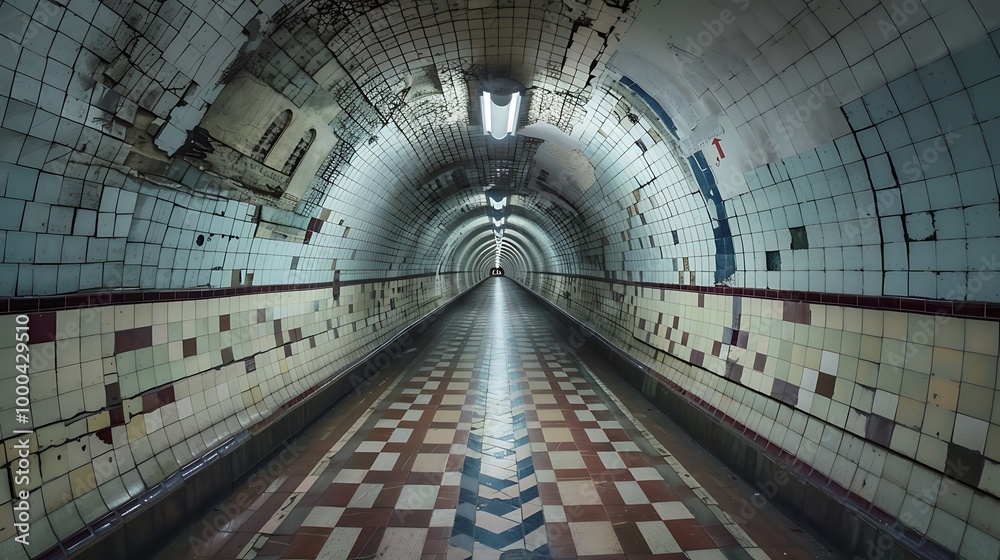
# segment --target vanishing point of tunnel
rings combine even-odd
[[[1000,559],[1000,0],[0,0],[0,559],[511,560]]]

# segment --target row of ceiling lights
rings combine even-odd
[[[500,269],[500,256],[503,245],[503,238],[508,215],[507,207],[509,196],[494,190],[488,190],[486,195],[487,199],[487,219],[491,221],[495,242],[495,267]]]
[[[520,111],[521,100],[526,90],[522,83],[512,79],[491,77],[482,82],[479,91],[484,133],[499,141],[514,134]],[[508,214],[507,207],[509,196],[494,189],[487,190],[487,214],[492,226],[495,242],[495,268],[500,268],[500,258],[503,246],[503,240]]]

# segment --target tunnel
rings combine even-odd
[[[433,559],[1000,559],[1000,262],[1000,2],[980,0],[0,0],[0,433],[0,558]]]

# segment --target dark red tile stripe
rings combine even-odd
[[[236,296],[311,290],[330,288],[337,289],[346,286],[360,285],[394,281],[401,281],[435,276],[436,272],[380,278],[372,278],[352,280],[337,280],[329,282],[249,286],[209,289],[169,290],[141,291],[137,290],[74,294],[36,297],[10,297],[0,298],[0,314],[13,313],[34,313],[72,309],[99,307],[112,305],[210,299]],[[462,272],[441,272],[440,275],[456,275]]]
[[[532,274],[565,277],[620,285],[629,287],[707,293],[722,295],[750,297],[765,299],[777,299],[800,306],[790,320],[803,323],[805,317],[801,308],[808,310],[808,304],[813,303],[938,315],[995,320],[1000,320],[1000,302],[962,301],[951,301],[931,299],[888,296],[868,296],[853,294],[843,294],[789,290],[777,290],[758,288],[718,286],[697,286],[677,284],[625,281],[582,275],[547,272],[538,272]]]

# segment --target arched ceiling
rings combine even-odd
[[[476,257],[482,240],[492,240],[484,193],[493,188],[513,193],[504,249],[514,269],[605,274],[615,277],[698,284],[731,283],[768,287],[810,287],[802,278],[761,274],[764,251],[787,247],[788,229],[802,219],[774,219],[766,225],[747,208],[759,197],[759,169],[853,133],[842,106],[918,67],[918,58],[888,59],[907,23],[892,31],[878,24],[884,11],[875,1],[828,2],[661,1],[375,1],[310,1],[290,13],[246,63],[245,70],[289,98],[303,104],[319,91],[342,110],[330,125],[338,140],[312,188],[327,193],[327,208],[350,208],[351,218],[385,226],[369,230],[391,254],[394,267],[432,269],[493,265]],[[528,87],[515,136],[497,141],[483,133],[477,89],[488,75],[513,77]],[[857,221],[874,218],[860,192],[844,217]],[[962,48],[986,36],[982,26],[948,48]],[[809,271],[826,269],[822,263],[794,262],[785,267]],[[808,203],[809,195],[780,195],[782,205]],[[878,76],[861,79],[871,62],[879,66]],[[880,272],[887,267],[872,262],[855,268]],[[882,290],[853,282],[850,291]]]
[[[633,21],[627,4],[595,3],[589,7],[572,2],[312,2],[295,12],[262,45],[245,69],[284,93],[288,88],[325,88],[334,102],[345,110],[331,125],[342,143],[351,144],[350,157],[337,160],[337,149],[328,159],[327,168],[336,167],[339,172],[319,179],[337,202],[358,211],[364,203],[345,201],[351,191],[365,201],[365,191],[381,199],[364,219],[386,224],[386,234],[402,241],[396,248],[399,260],[406,263],[448,262],[450,268],[468,258],[468,240],[490,234],[484,192],[494,187],[516,193],[512,201],[510,228],[517,226],[533,267],[579,270],[579,257],[571,258],[583,235],[577,210],[555,188],[543,193],[535,181],[539,172],[535,159],[544,140],[521,134],[498,141],[484,135],[476,90],[485,73],[515,78],[529,89],[517,124],[550,123],[566,141],[613,50],[613,35],[620,36]]]
[[[35,203],[80,208],[86,215],[65,241],[73,248],[115,238],[82,263],[62,256],[63,240],[46,238],[45,265],[79,264],[85,278],[34,283],[27,277],[8,281],[2,289],[16,295],[67,293],[81,289],[218,287],[253,272],[255,284],[286,283],[291,269],[299,282],[329,281],[334,269],[346,280],[467,269],[493,234],[486,210],[488,191],[511,193],[502,249],[516,271],[594,275],[619,280],[926,297],[1000,299],[996,283],[972,296],[953,286],[967,286],[997,239],[996,139],[995,38],[1000,16],[992,0],[958,0],[946,3],[893,0],[587,0],[240,0],[209,4],[167,0],[152,5],[88,2],[27,13],[30,3],[3,3],[6,15],[31,24],[8,33],[16,54],[0,60],[11,97],[4,123],[17,183],[47,185]],[[260,119],[265,127],[284,109],[294,113],[288,129],[262,163],[265,190],[257,191],[199,163],[199,134],[211,128],[231,154],[250,151],[260,133],[238,121]],[[498,141],[483,133],[477,89],[490,76],[517,78],[527,87],[514,136]],[[286,191],[274,194],[285,158],[305,137],[314,139],[305,160],[310,171],[285,177]],[[35,258],[10,240],[10,263],[32,264]],[[89,30],[86,38],[63,31],[76,24]],[[964,247],[925,246],[951,239]]]

